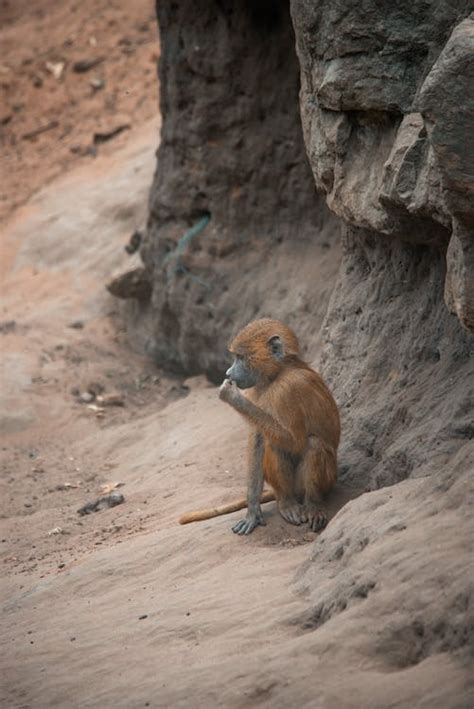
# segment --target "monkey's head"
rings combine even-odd
[[[250,323],[238,333],[229,346],[229,350],[234,356],[234,364],[226,371],[226,377],[233,381],[242,390],[256,385],[262,380],[270,381],[276,377],[284,364],[286,359],[300,354],[298,341],[294,332],[280,321],[269,319],[260,319]]]

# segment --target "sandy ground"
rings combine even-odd
[[[305,529],[289,528],[276,514],[273,504],[267,506],[268,526],[247,539],[236,538],[229,529],[239,515],[181,528],[176,521],[181,512],[243,496],[245,429],[238,417],[218,400],[216,390],[200,378],[184,382],[157,370],[151,362],[129,350],[117,302],[103,288],[111,273],[133,266],[138,260],[123,251],[132,231],[144,225],[159,127],[156,118],[155,64],[157,48],[152,3],[72,3],[2,3],[2,43],[1,88],[5,98],[1,121],[3,187],[0,216],[9,217],[2,227],[1,398],[0,558],[2,566],[1,701],[7,707],[248,705],[270,695],[274,684],[263,667],[242,689],[216,685],[214,666],[222,657],[236,675],[245,678],[257,637],[270,634],[275,643],[282,632],[276,621],[286,604],[299,606],[297,598],[288,587],[314,536]],[[119,506],[81,517],[76,510],[99,496],[102,485],[119,483],[125,502]],[[118,117],[131,126],[105,143],[93,142],[97,126],[112,129]],[[106,57],[87,73],[74,72],[74,61]],[[124,406],[101,406],[94,396],[116,395]],[[52,72],[52,65],[63,65],[58,79]],[[334,509],[344,497],[334,496]],[[29,135],[57,121],[58,125]]]
[[[158,98],[156,63],[159,52],[156,20],[153,0],[136,0],[132,3],[122,0],[64,0],[59,3],[52,0],[0,0],[0,146],[2,154],[0,201],[0,218],[6,217],[14,207],[23,203],[49,180],[80,163],[91,163],[98,155],[111,154],[126,142],[128,133],[156,115]]]
[[[1,376],[0,578],[0,705],[18,709],[56,707],[299,707],[330,709],[405,707],[468,707],[468,668],[441,647],[431,654],[429,622],[415,660],[407,661],[406,644],[417,649],[418,635],[410,635],[413,618],[423,618],[424,606],[438,612],[440,580],[436,570],[445,568],[459,590],[458,607],[464,610],[465,538],[457,532],[469,481],[460,475],[451,498],[432,494],[426,505],[429,481],[416,480],[363,496],[347,505],[319,539],[305,528],[290,527],[276,514],[274,502],[264,508],[268,524],[247,538],[236,537],[229,529],[241,513],[182,527],[176,522],[182,512],[239,498],[244,491],[246,429],[239,417],[217,399],[217,390],[200,377],[187,380],[166,375],[128,346],[120,306],[103,288],[111,273],[137,265],[138,258],[123,251],[131,233],[144,224],[159,126],[156,119],[135,124],[95,155],[74,156],[62,169],[75,167],[40,189],[56,172],[45,143],[17,201],[26,203],[11,214],[17,196],[6,196],[8,219],[2,230]],[[118,506],[81,517],[76,510],[99,496],[102,485],[117,485],[126,500]],[[331,518],[356,491],[337,489],[328,504]],[[98,397],[116,396],[123,406],[105,406]],[[20,157],[13,155],[12,176],[21,175]],[[416,584],[416,569],[428,568],[426,572]]]
[[[125,148],[75,171],[40,192],[17,212],[4,231],[2,331],[2,416],[1,542],[3,618],[2,623],[2,672],[6,706],[175,706],[186,705],[198,685],[212,704],[214,663],[221,656],[247,656],[259,635],[272,635],[275,643],[282,630],[275,623],[283,607],[299,605],[289,587],[294,572],[306,556],[314,534],[287,525],[276,515],[273,503],[267,506],[268,524],[246,540],[231,534],[230,526],[240,514],[182,528],[176,522],[182,511],[232,500],[244,493],[245,428],[238,416],[218,400],[217,390],[200,377],[183,382],[157,371],[151,363],[130,351],[119,325],[118,305],[103,288],[109,274],[134,262],[123,250],[131,231],[143,222],[158,127],[155,120],[136,133]],[[83,517],[76,512],[86,502],[97,498],[102,484],[117,482],[126,499],[122,505]],[[121,395],[124,407],[104,407],[81,402],[76,395],[89,391]],[[271,688],[264,671],[252,690],[257,698]],[[343,498],[335,494],[333,507],[339,506]]]
[[[219,401],[216,389],[200,377],[184,381],[167,376],[130,349],[120,325],[119,306],[103,288],[109,274],[135,261],[123,251],[131,231],[144,220],[158,126],[154,121],[136,132],[125,147],[48,185],[15,214],[3,234],[5,273],[1,316],[2,370],[1,580],[0,705],[11,708],[82,707],[234,707],[383,708],[388,694],[392,707],[468,707],[463,702],[449,703],[454,686],[458,697],[464,695],[467,669],[444,653],[410,664],[387,633],[387,618],[396,619],[403,607],[411,617],[410,600],[424,597],[421,589],[392,590],[406,570],[405,561],[421,564],[410,550],[414,539],[439,535],[438,501],[425,505],[424,481],[406,481],[393,496],[390,488],[359,497],[343,509],[314,547],[315,534],[283,523],[272,502],[266,506],[267,525],[246,538],[237,537],[229,529],[241,513],[181,527],[177,521],[182,512],[242,497],[245,475],[245,428],[238,415]],[[447,547],[437,544],[433,573],[449,559],[460,559],[452,573],[465,573],[454,530],[458,525],[458,500],[445,520]],[[84,503],[96,499],[103,484],[120,482],[123,504],[83,517],[76,512]],[[120,396],[125,406],[111,407],[79,402],[77,395],[91,390]],[[338,489],[328,505],[331,517],[355,491]],[[321,601],[330,620],[320,627]],[[457,495],[466,498],[461,479]]]

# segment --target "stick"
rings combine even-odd
[[[238,501],[224,505],[212,508],[186,513],[180,517],[179,522],[182,525],[197,521],[200,521],[227,514],[243,509],[247,508],[247,499],[240,499]],[[273,492],[269,491],[263,491],[261,498],[261,504],[275,500],[275,496]]]
[[[48,124],[26,133],[22,135],[22,139],[31,139],[43,133],[53,129],[59,126],[59,122],[56,120],[52,120]]]

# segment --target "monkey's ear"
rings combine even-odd
[[[279,335],[275,335],[270,337],[267,342],[271,353],[274,358],[281,361],[284,357],[284,350],[283,343]]]

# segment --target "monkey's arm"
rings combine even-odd
[[[226,379],[221,386],[219,394],[220,398],[230,404],[234,409],[240,413],[262,433],[268,438],[277,446],[287,450],[291,450],[295,443],[292,435],[278,422],[269,414],[258,407],[251,401],[241,394],[236,385]]]
[[[264,445],[263,436],[258,433],[252,433],[249,442],[249,464],[248,473],[247,506],[248,510],[245,518],[240,520],[232,527],[232,531],[240,535],[249,534],[259,525],[265,526],[266,522],[264,520],[262,511],[260,506],[264,481],[263,468],[263,459]]]

